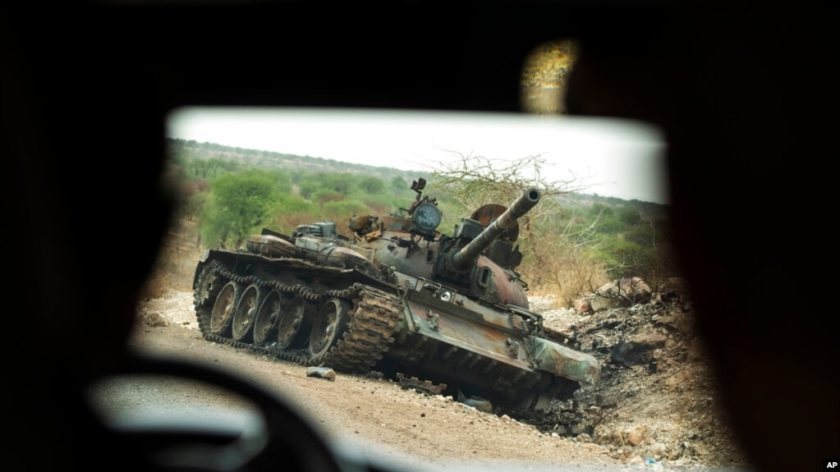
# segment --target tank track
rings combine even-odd
[[[361,283],[356,283],[344,289],[318,291],[302,283],[291,284],[273,280],[268,280],[252,275],[240,275],[231,271],[218,261],[210,261],[203,268],[194,291],[194,303],[200,331],[207,340],[302,365],[327,365],[343,371],[366,374],[382,357],[394,341],[393,337],[402,314],[400,300],[395,296]],[[238,341],[211,333],[209,328],[212,291],[204,293],[201,286],[204,278],[217,279],[220,288],[228,279],[244,285],[255,284],[266,289],[276,289],[282,293],[298,295],[311,303],[334,297],[350,300],[354,306],[345,332],[323,358],[313,360],[306,350],[283,351]]]

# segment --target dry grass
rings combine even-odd
[[[552,296],[554,303],[553,308],[571,307],[576,299],[609,281],[602,267],[590,259],[577,259],[564,262],[554,261],[543,262],[538,270],[546,274],[530,279],[537,281],[534,283],[530,282],[529,293],[538,296]],[[524,274],[528,282],[528,275]]]
[[[587,253],[585,248],[563,238],[547,236],[543,236],[527,242],[523,250],[526,255],[519,270],[528,283],[531,294],[543,296],[550,295],[555,301],[555,308],[572,306],[575,300],[585,293],[589,293],[609,280],[601,263]]]

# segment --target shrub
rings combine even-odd
[[[208,246],[240,246],[248,235],[265,222],[269,216],[276,194],[273,179],[264,173],[257,171],[251,171],[240,174],[224,174],[212,182],[210,196],[204,207],[201,231],[203,239]]]

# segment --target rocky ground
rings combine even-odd
[[[680,297],[583,314],[570,309],[552,309],[551,297],[533,298],[533,309],[543,313],[547,327],[561,333],[579,348],[596,356],[603,364],[601,383],[580,389],[573,400],[553,403],[549,412],[537,417],[519,418],[481,412],[442,396],[429,396],[402,390],[392,381],[339,374],[335,382],[305,377],[305,369],[205,341],[197,331],[190,292],[170,291],[162,297],[145,300],[140,309],[138,330],[133,342],[140,349],[156,353],[173,354],[223,366],[266,385],[298,404],[331,438],[361,440],[370,454],[399,451],[418,463],[460,461],[489,464],[501,460],[543,464],[577,464],[682,470],[686,468],[744,466],[746,461],[736,448],[721,416],[701,344],[694,333],[690,302]]]
[[[723,411],[715,394],[713,380],[701,340],[695,334],[691,302],[684,296],[672,293],[665,297],[658,296],[652,301],[582,313],[572,309],[551,309],[552,300],[549,296],[532,300],[532,309],[543,313],[546,327],[560,332],[582,350],[596,356],[602,363],[602,377],[598,385],[582,387],[571,401],[553,403],[550,413],[534,421],[540,429],[574,437],[581,442],[590,441],[608,448],[612,458],[633,462],[663,463],[674,466],[697,464],[724,466],[742,466],[747,463],[727,427]]]
[[[147,300],[141,305],[138,324],[131,342],[136,349],[151,354],[172,356],[220,367],[257,382],[286,399],[303,413],[325,437],[338,444],[349,444],[371,457],[396,458],[411,465],[438,467],[455,463],[468,463],[474,466],[498,466],[499,462],[536,465],[582,465],[599,467],[621,465],[622,461],[610,456],[608,448],[589,442],[585,443],[545,431],[503,415],[482,412],[444,396],[422,394],[400,388],[398,384],[389,380],[338,373],[334,381],[307,377],[306,368],[204,340],[193,322],[192,295],[188,292],[171,292],[164,297]],[[130,384],[109,387],[98,395],[107,410],[112,412],[131,409],[151,402],[149,396],[158,396],[163,388]],[[241,402],[226,398],[218,393],[177,386],[169,407],[173,411],[191,409],[197,401],[238,410]]]

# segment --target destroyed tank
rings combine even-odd
[[[352,216],[349,226],[353,237],[340,236],[333,221],[298,226],[290,236],[265,229],[247,241],[247,251],[209,250],[199,260],[194,279],[195,308],[200,329],[206,339],[242,347],[304,365],[323,365],[354,373],[382,372],[410,387],[460,398],[483,397],[502,409],[543,409],[554,397],[568,397],[582,383],[596,382],[601,368],[593,357],[566,346],[558,336],[547,336],[541,315],[528,310],[527,285],[515,270],[522,258],[517,242],[518,220],[540,201],[540,190],[529,188],[507,208],[496,204],[484,205],[455,226],[452,236],[436,231],[443,217],[435,199],[422,195],[426,180],[420,179],[411,184],[417,198],[398,214],[383,216]]]

